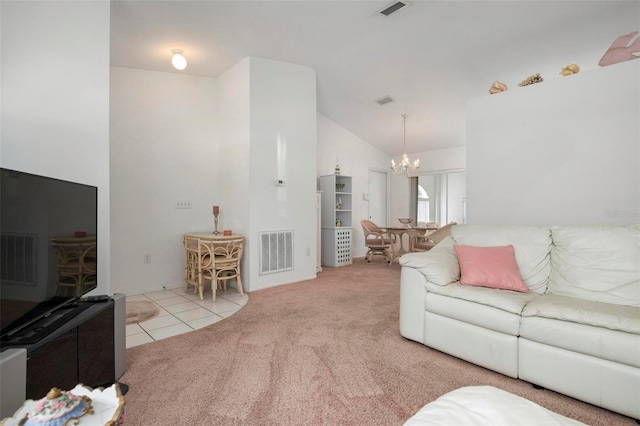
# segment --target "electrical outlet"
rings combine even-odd
[[[190,209],[192,208],[191,201],[185,200],[181,201],[177,201],[175,205],[175,208],[178,209]]]

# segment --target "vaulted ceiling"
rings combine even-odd
[[[407,149],[410,153],[465,145],[465,104],[470,99],[488,95],[488,89],[495,80],[505,82],[511,90],[528,90],[517,85],[532,74],[540,73],[545,80],[563,78],[559,73],[564,66],[575,62],[584,71],[598,67],[597,62],[618,35],[640,30],[640,1],[589,1],[571,0],[549,1],[454,1],[407,0],[408,6],[388,17],[378,12],[394,2],[369,0],[349,1],[243,1],[148,1],[111,0],[111,65],[116,66],[217,77],[247,56],[256,56],[308,66],[316,70],[319,112],[391,156],[402,153],[402,114],[407,114]],[[189,65],[183,72],[172,69],[170,62],[170,50],[182,48]],[[388,95],[395,101],[381,106],[375,100]]]

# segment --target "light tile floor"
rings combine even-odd
[[[229,288],[225,291],[217,291],[216,296],[216,302],[212,303],[212,296],[210,291],[204,293],[204,300],[200,300],[198,294],[193,294],[191,288],[186,294],[183,288],[173,288],[145,294],[126,297],[126,301],[151,301],[159,307],[161,313],[155,318],[135,324],[126,325],[126,347],[128,348],[162,339],[195,330],[217,322],[238,312],[247,302],[249,297],[246,292],[242,297],[235,288]]]

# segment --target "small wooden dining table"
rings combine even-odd
[[[381,231],[395,236],[396,243],[391,246],[393,252],[391,256],[390,264],[396,259],[405,254],[411,251],[411,240],[417,235],[426,233],[437,230],[437,228],[431,227],[380,227]],[[404,240],[404,236],[407,235],[407,246],[405,249]]]
[[[244,240],[244,236],[240,234],[224,235],[222,232],[217,234],[209,232],[192,232],[183,234],[183,244],[185,252],[184,271],[185,282],[184,283],[184,290],[187,291],[190,285],[195,287],[199,292],[200,300],[203,300],[203,281],[202,268],[203,258],[210,257],[209,252],[203,252],[200,257],[196,256],[192,256],[193,248],[201,244],[214,245],[217,243],[228,241],[229,242],[240,239]],[[242,295],[244,294],[242,288],[239,269],[237,270],[237,280],[238,292]],[[215,303],[216,295],[215,288],[212,286],[213,300]]]

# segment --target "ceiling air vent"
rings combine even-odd
[[[394,98],[393,100],[390,96],[385,96],[374,101],[377,103],[381,106],[389,103],[394,102]]]
[[[388,16],[407,6],[406,2],[399,1],[392,4],[379,12],[381,14],[385,16]]]

